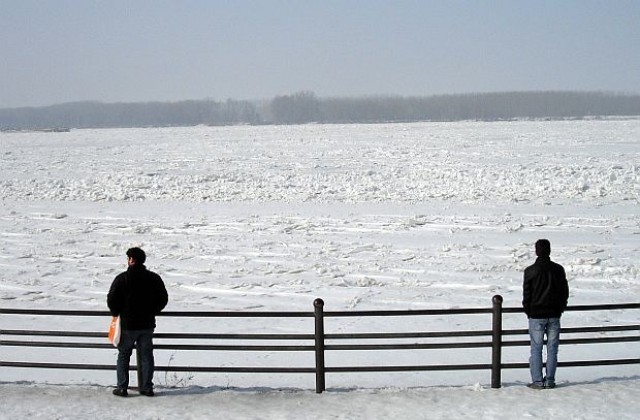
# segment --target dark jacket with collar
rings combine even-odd
[[[538,257],[533,265],[526,268],[524,272],[523,295],[523,308],[528,317],[536,319],[559,318],[566,309],[569,295],[569,289],[564,268],[560,265],[550,260],[550,257]]]
[[[121,328],[127,330],[138,330],[155,328],[155,316],[163,310],[168,301],[168,295],[164,283],[159,275],[148,270],[142,263],[128,267],[127,271],[120,274],[115,278],[108,293],[107,302],[110,311],[113,316],[120,316]]]

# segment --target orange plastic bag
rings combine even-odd
[[[108,334],[108,340],[116,347],[118,346],[120,339],[120,317],[112,317],[109,327]]]

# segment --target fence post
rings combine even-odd
[[[499,295],[495,295],[492,299],[493,306],[492,309],[492,361],[491,384],[491,388],[501,388],[501,359],[502,337],[502,308],[503,298]]]
[[[315,353],[316,375],[316,393],[322,393],[325,389],[325,371],[324,348],[324,316],[323,311],[324,301],[319,298],[314,301],[315,329]]]

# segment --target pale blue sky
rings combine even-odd
[[[640,93],[640,0],[510,0],[478,1],[442,0],[438,1],[320,0],[175,0],[0,0],[0,108],[43,105],[82,100],[113,102],[198,99],[265,99],[302,90],[314,91],[319,97],[387,94],[414,95],[525,90],[592,90]]]

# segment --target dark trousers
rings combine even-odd
[[[129,383],[129,370],[130,360],[134,346],[140,355],[140,365],[141,373],[142,383],[138,384],[140,391],[148,391],[153,389],[154,360],[153,351],[153,337],[154,329],[146,329],[142,330],[122,330],[120,340],[118,347],[117,370],[117,384],[118,388],[127,390]]]

